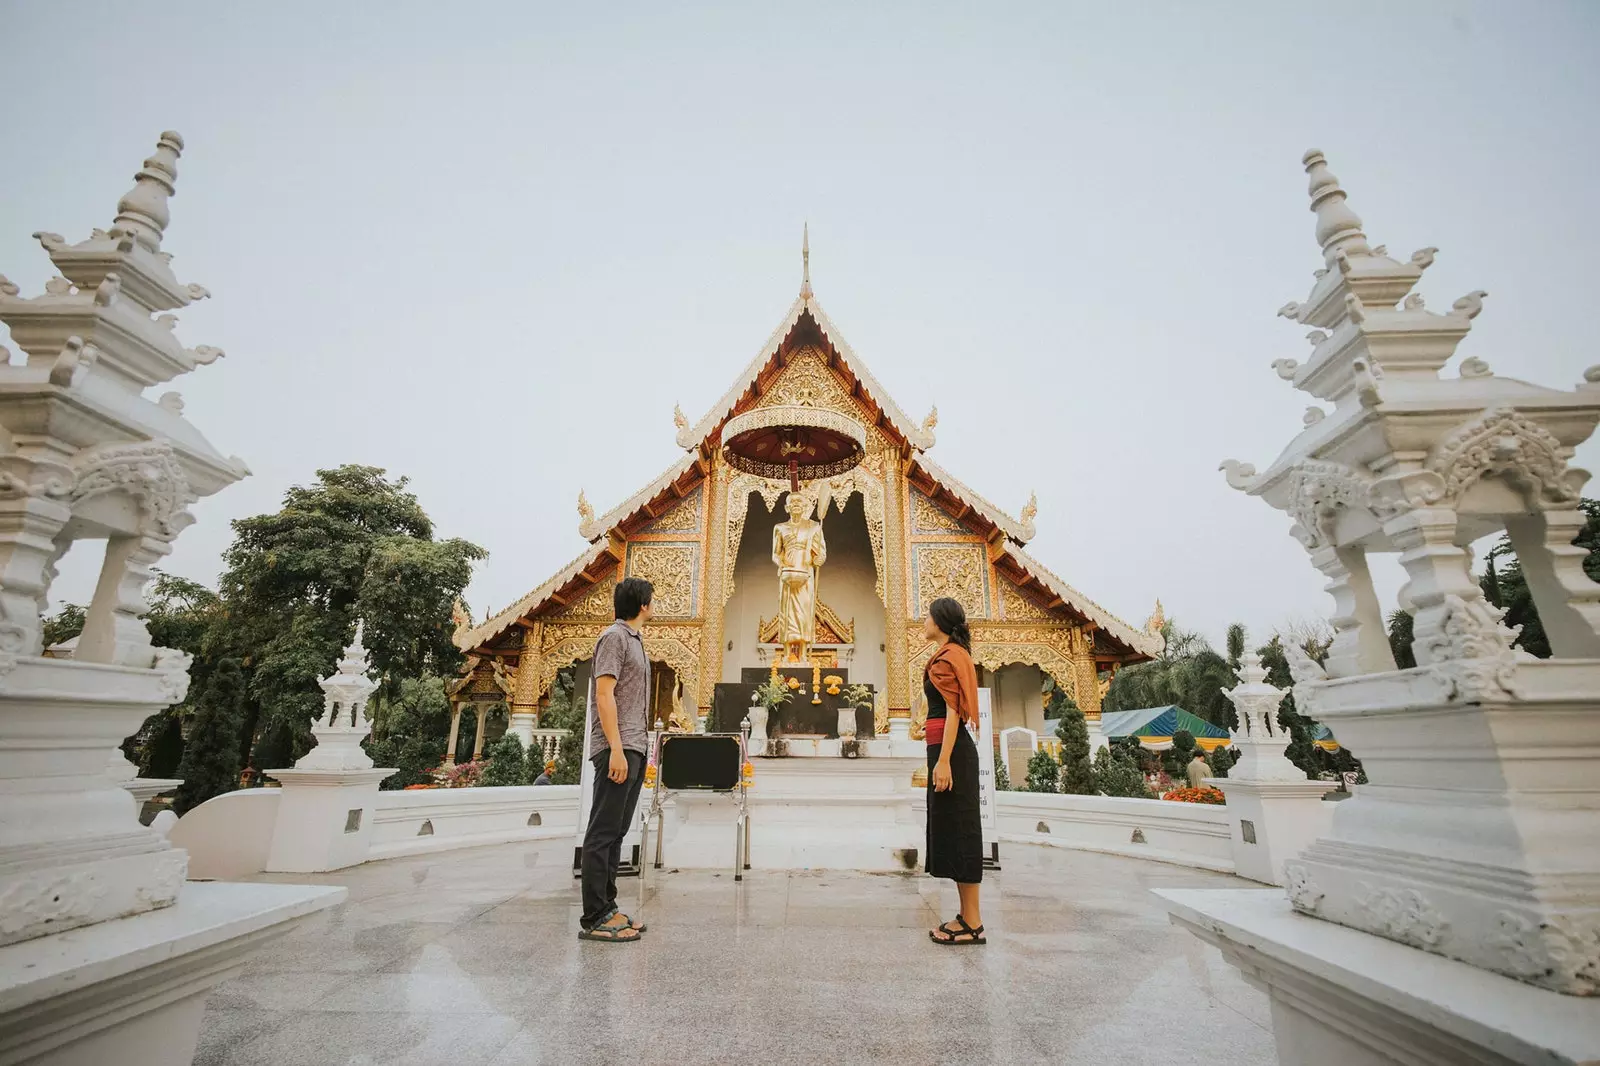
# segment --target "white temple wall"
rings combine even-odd
[[[828,555],[819,579],[819,597],[845,621],[855,623],[856,650],[854,661],[844,664],[851,683],[868,683],[881,690],[886,686],[885,613],[875,591],[876,571],[860,497],[855,497],[842,514],[831,507],[823,522]],[[785,514],[782,497],[773,512],[768,512],[758,496],[750,496],[735,572],[735,587],[724,613],[724,640],[732,643],[732,650],[724,650],[722,682],[738,682],[742,668],[763,665],[758,655],[757,632],[761,617],[771,618],[777,607],[777,575],[771,559],[772,531]]]

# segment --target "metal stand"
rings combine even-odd
[[[990,850],[989,854],[984,858],[983,865],[983,869],[987,871],[999,871],[1003,868],[1000,863],[998,842],[993,842],[989,844]]]
[[[650,855],[650,866],[658,870],[663,867],[664,805],[675,793],[664,786],[665,774],[664,767],[658,765],[649,805],[641,813],[641,843],[635,852],[636,856]],[[737,782],[734,790],[738,807],[736,819],[734,869],[736,881],[742,881],[744,870],[750,869],[750,821],[747,784],[742,770],[748,760],[750,724],[747,718],[742,724],[739,736],[739,762]],[[640,878],[640,906],[642,910],[647,889],[646,867],[641,863],[638,870]],[[658,729],[652,739],[652,749],[660,760],[662,734]],[[653,854],[650,847],[653,822],[655,837]]]

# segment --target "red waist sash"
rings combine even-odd
[[[928,745],[933,746],[941,745],[943,741],[945,728],[948,718],[928,718],[925,723],[925,737]]]

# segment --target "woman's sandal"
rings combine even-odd
[[[962,945],[983,944],[987,942],[984,933],[985,927],[981,924],[975,928],[968,926],[963,917],[959,916],[953,921],[961,928],[952,930],[948,922],[941,925],[938,930],[929,931],[930,938],[935,944],[948,945]]]

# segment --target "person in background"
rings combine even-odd
[[[616,881],[624,837],[635,812],[643,783],[648,742],[648,700],[650,668],[643,646],[641,628],[650,617],[653,587],[649,581],[629,577],[618,583],[614,592],[614,623],[601,634],[595,649],[589,699],[592,739],[588,756],[595,770],[590,816],[581,853],[581,896],[580,939],[612,943],[635,942],[646,929],[618,910]]]
[[[960,904],[959,916],[929,932],[933,942],[944,945],[986,944],[979,906],[979,892],[983,866],[983,848],[979,785],[979,761],[976,743],[966,725],[977,726],[977,672],[970,655],[970,633],[963,607],[955,600],[944,596],[931,602],[923,627],[924,637],[939,644],[924,672],[924,691],[928,712],[925,728],[929,768],[925,870],[930,875],[956,881]]]
[[[1206,778],[1214,776],[1205,759],[1204,752],[1197,746],[1194,751],[1191,761],[1187,764],[1186,773],[1189,787],[1198,788],[1207,787],[1205,783]]]
[[[551,760],[546,762],[543,768],[543,772],[532,782],[536,786],[541,786],[554,784],[552,780],[556,765],[555,761]]]

